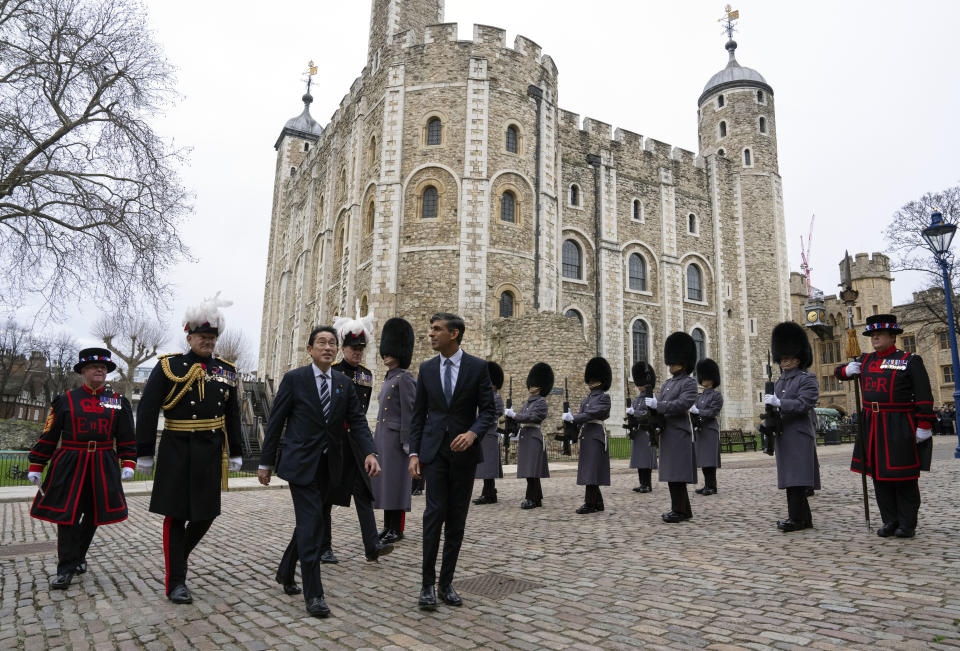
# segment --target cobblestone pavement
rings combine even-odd
[[[921,478],[923,500],[917,539],[881,539],[864,529],[859,478],[847,470],[850,445],[820,449],[825,489],[811,500],[815,529],[789,534],[776,531],[775,520],[785,516],[785,494],[775,489],[774,461],[758,453],[725,455],[718,496],[693,496],[694,520],[672,526],[659,521],[669,502],[664,484],[647,495],[632,493],[637,475],[625,469],[614,472],[613,486],[604,489],[606,512],[583,516],[573,514],[583,495],[570,471],[544,481],[544,509],[520,511],[524,483],[514,479],[498,481],[500,503],[471,509],[456,581],[466,605],[425,614],[415,608],[419,583],[421,496],[407,520],[407,538],[379,563],[365,563],[354,509],[334,511],[334,545],[342,563],[324,568],[325,595],[334,615],[325,621],[307,616],[302,598],[285,596],[272,577],[294,522],[288,490],[241,491],[224,495],[223,512],[192,557],[189,581],[195,604],[175,607],[162,593],[161,517],[147,513],[147,496],[131,496],[129,521],[100,528],[89,556],[89,570],[64,592],[49,591],[48,579],[55,571],[54,526],[29,518],[27,502],[0,504],[0,647],[41,648],[199,649],[390,648],[741,648],[840,647],[943,648],[960,646],[960,508],[960,461],[951,458],[956,439],[937,438],[934,470]],[[524,590],[495,598],[468,591],[470,579],[491,573],[522,580]],[[880,519],[870,496],[875,528]]]

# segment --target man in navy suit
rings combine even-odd
[[[442,528],[445,536],[439,581],[441,598],[449,605],[460,606],[462,601],[453,588],[452,581],[462,541],[477,465],[483,457],[479,439],[492,428],[496,420],[494,397],[486,361],[463,352],[460,347],[466,325],[460,317],[449,313],[439,313],[430,318],[429,338],[432,348],[440,354],[420,365],[410,435],[410,475],[417,479],[423,474],[426,478],[426,505],[423,517],[423,551],[422,584],[419,600],[420,609],[432,610],[436,609],[435,568]]]
[[[343,463],[353,460],[364,469],[368,476],[376,476],[380,471],[371,434],[352,380],[343,374],[330,368],[337,354],[338,342],[336,331],[327,325],[312,330],[306,349],[314,363],[290,371],[284,375],[276,395],[264,439],[258,475],[261,484],[268,486],[282,431],[286,428],[276,473],[289,484],[296,517],[295,539],[300,558],[307,611],[314,616],[327,617],[331,612],[325,602],[321,579],[320,548],[323,525],[322,513],[324,505],[350,475]],[[346,445],[350,446],[352,454],[342,449]]]

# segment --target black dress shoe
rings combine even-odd
[[[296,595],[302,593],[302,589],[295,583],[291,582],[292,583],[284,583],[283,586],[284,593],[288,595]]]
[[[437,605],[435,589],[433,585],[428,586],[423,586],[420,593],[418,601],[418,605],[421,610],[431,611],[435,610]]]
[[[632,488],[633,492],[639,492],[637,493],[643,492],[643,486],[637,486],[637,487]]]
[[[51,581],[50,586],[52,589],[61,590],[67,589],[71,582],[74,574],[73,572],[64,572],[59,574]]]
[[[386,545],[395,543],[403,539],[403,533],[391,530],[386,532],[386,534],[380,538],[380,543]]]
[[[371,550],[366,551],[366,560],[369,562],[376,562],[380,556],[386,555],[392,552],[394,548],[393,544],[381,544]]]
[[[670,511],[662,514],[662,520],[667,523],[678,523],[690,519],[691,517],[690,515],[678,513],[679,512]]]
[[[705,486],[704,488],[699,488],[694,491],[697,494],[704,494],[704,491],[707,490]]]
[[[526,499],[521,502],[520,508],[526,510],[535,508],[539,505],[537,503],[528,499]]]
[[[596,512],[597,510],[593,505],[584,503],[580,508],[576,509],[576,514],[588,514]]]
[[[881,528],[877,530],[877,535],[880,537],[889,537],[894,535],[896,530],[899,528],[899,524],[896,522],[889,523],[885,523]]]
[[[382,540],[389,532],[390,534],[390,530],[385,528],[379,532],[378,533],[378,539]]]
[[[705,487],[700,492],[701,495],[708,496],[713,495],[717,493],[717,489]]]
[[[896,529],[894,533],[895,537],[900,538],[913,538],[915,534],[915,530],[911,528],[906,528],[901,526]]]
[[[179,604],[189,604],[193,601],[190,593],[184,584],[179,584],[172,589],[168,595],[168,599],[174,603]]]
[[[322,552],[320,558],[321,563],[330,564],[335,564],[339,563],[339,561],[330,548]]]
[[[780,531],[785,532],[790,532],[797,531],[812,527],[812,523],[802,523],[794,521],[789,518],[785,520],[778,521],[777,526]]]
[[[490,504],[498,502],[496,497],[491,497],[484,495],[482,495],[472,501],[472,503],[476,505]]]
[[[448,605],[457,607],[462,606],[462,600],[451,585],[440,586],[440,595],[443,601]]]
[[[422,496],[423,493],[422,489],[416,489],[411,492],[412,497],[413,496]]]
[[[645,485],[641,487],[639,491],[641,493],[648,493],[652,491],[652,487],[650,486]]]
[[[76,569],[75,569],[74,573],[78,575],[87,573],[87,564],[85,560],[81,560],[77,565]]]
[[[306,605],[307,612],[314,617],[325,618],[329,616],[331,612],[323,597],[316,597],[309,600]]]

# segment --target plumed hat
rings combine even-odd
[[[666,338],[664,346],[664,360],[667,365],[682,365],[685,374],[690,374],[695,368],[697,354],[696,345],[692,337],[688,334],[682,331],[678,331],[671,334]]]
[[[364,316],[360,316],[360,303],[358,299],[356,302],[356,318],[352,319],[345,317],[336,316],[332,325],[337,332],[341,346],[365,346],[373,340],[373,328],[374,318],[372,314],[368,314]]]
[[[100,363],[105,364],[108,372],[113,372],[116,368],[116,364],[111,361],[111,354],[109,350],[101,348],[87,348],[79,351],[79,361],[73,368],[74,372],[79,373],[84,366],[94,363]]]
[[[703,381],[708,380],[713,383],[713,388],[719,387],[721,381],[719,368],[717,363],[713,360],[709,358],[705,358],[697,363],[696,368],[697,382],[703,385]]]
[[[184,331],[190,334],[199,334],[208,333],[218,336],[225,328],[225,319],[219,308],[231,306],[234,302],[220,299],[220,291],[214,297],[204,299],[199,305],[187,308],[184,315]]]
[[[655,388],[656,380],[656,375],[655,371],[651,365],[644,361],[638,361],[632,367],[631,372],[634,383],[638,386],[647,386],[651,389]]]
[[[862,335],[868,337],[877,332],[887,331],[894,335],[902,333],[903,331],[898,324],[895,316],[891,314],[879,314],[867,316],[865,328]]]
[[[501,366],[495,362],[489,361],[487,363],[488,372],[491,382],[495,390],[499,391],[503,386],[505,375]]]
[[[805,329],[794,321],[786,321],[775,326],[771,336],[772,360],[778,363],[784,358],[795,358],[799,360],[799,366],[804,369],[808,368],[812,363],[812,350]]]
[[[547,396],[552,390],[555,379],[553,370],[547,363],[537,362],[530,370],[527,377],[526,384],[527,388],[534,387],[539,387],[541,396]]]
[[[595,357],[587,362],[584,375],[584,382],[588,384],[595,382],[600,382],[602,391],[608,391],[612,383],[612,370],[607,360],[602,357]]]
[[[415,335],[412,325],[404,319],[395,317],[387,320],[382,329],[379,351],[381,357],[390,356],[396,358],[399,362],[399,368],[408,369],[411,363],[415,342]]]

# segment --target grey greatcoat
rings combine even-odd
[[[650,445],[649,431],[644,430],[638,430],[634,438],[631,442],[631,454],[629,467],[633,469],[655,469],[658,467],[657,460],[657,450]],[[645,400],[645,396],[641,395],[634,399],[632,406],[635,416],[639,416],[647,411]]]
[[[721,464],[720,437],[718,417],[723,405],[723,396],[720,392],[712,388],[705,388],[696,400],[695,404],[702,419],[702,426],[695,439],[695,454],[698,468],[719,468]]]
[[[375,509],[410,511],[411,507],[411,479],[409,472],[408,439],[416,390],[416,381],[410,370],[395,368],[388,371],[378,396],[379,411],[377,418],[374,440],[382,473],[371,479]]]
[[[515,420],[521,425],[517,450],[518,459],[517,466],[517,478],[549,478],[549,470],[544,438],[541,429],[541,424],[548,414],[548,406],[545,398],[539,395],[528,398],[516,415]]]
[[[697,483],[697,470],[692,432],[688,411],[697,399],[697,383],[695,379],[681,372],[663,382],[657,397],[657,411],[665,416],[665,425],[660,440],[660,466],[658,474],[660,482]]]
[[[783,433],[775,439],[775,448],[778,482],[778,488],[783,489],[790,487],[810,487],[820,489],[819,466],[816,453],[815,425],[816,419],[814,408],[819,396],[818,382],[814,375],[806,371],[796,368],[783,371],[775,386],[775,394],[781,401],[780,410],[783,423]]]
[[[609,417],[611,405],[610,395],[598,388],[592,390],[589,395],[582,400],[579,411],[574,417],[574,423],[580,427],[580,444],[577,480],[577,485],[610,485],[610,460],[606,439],[606,433],[602,422]]]
[[[503,477],[499,448],[500,438],[497,429],[497,424],[504,413],[504,401],[496,389],[493,394],[496,412],[496,418],[493,425],[480,441],[484,459],[477,465],[475,479],[498,479]]]

